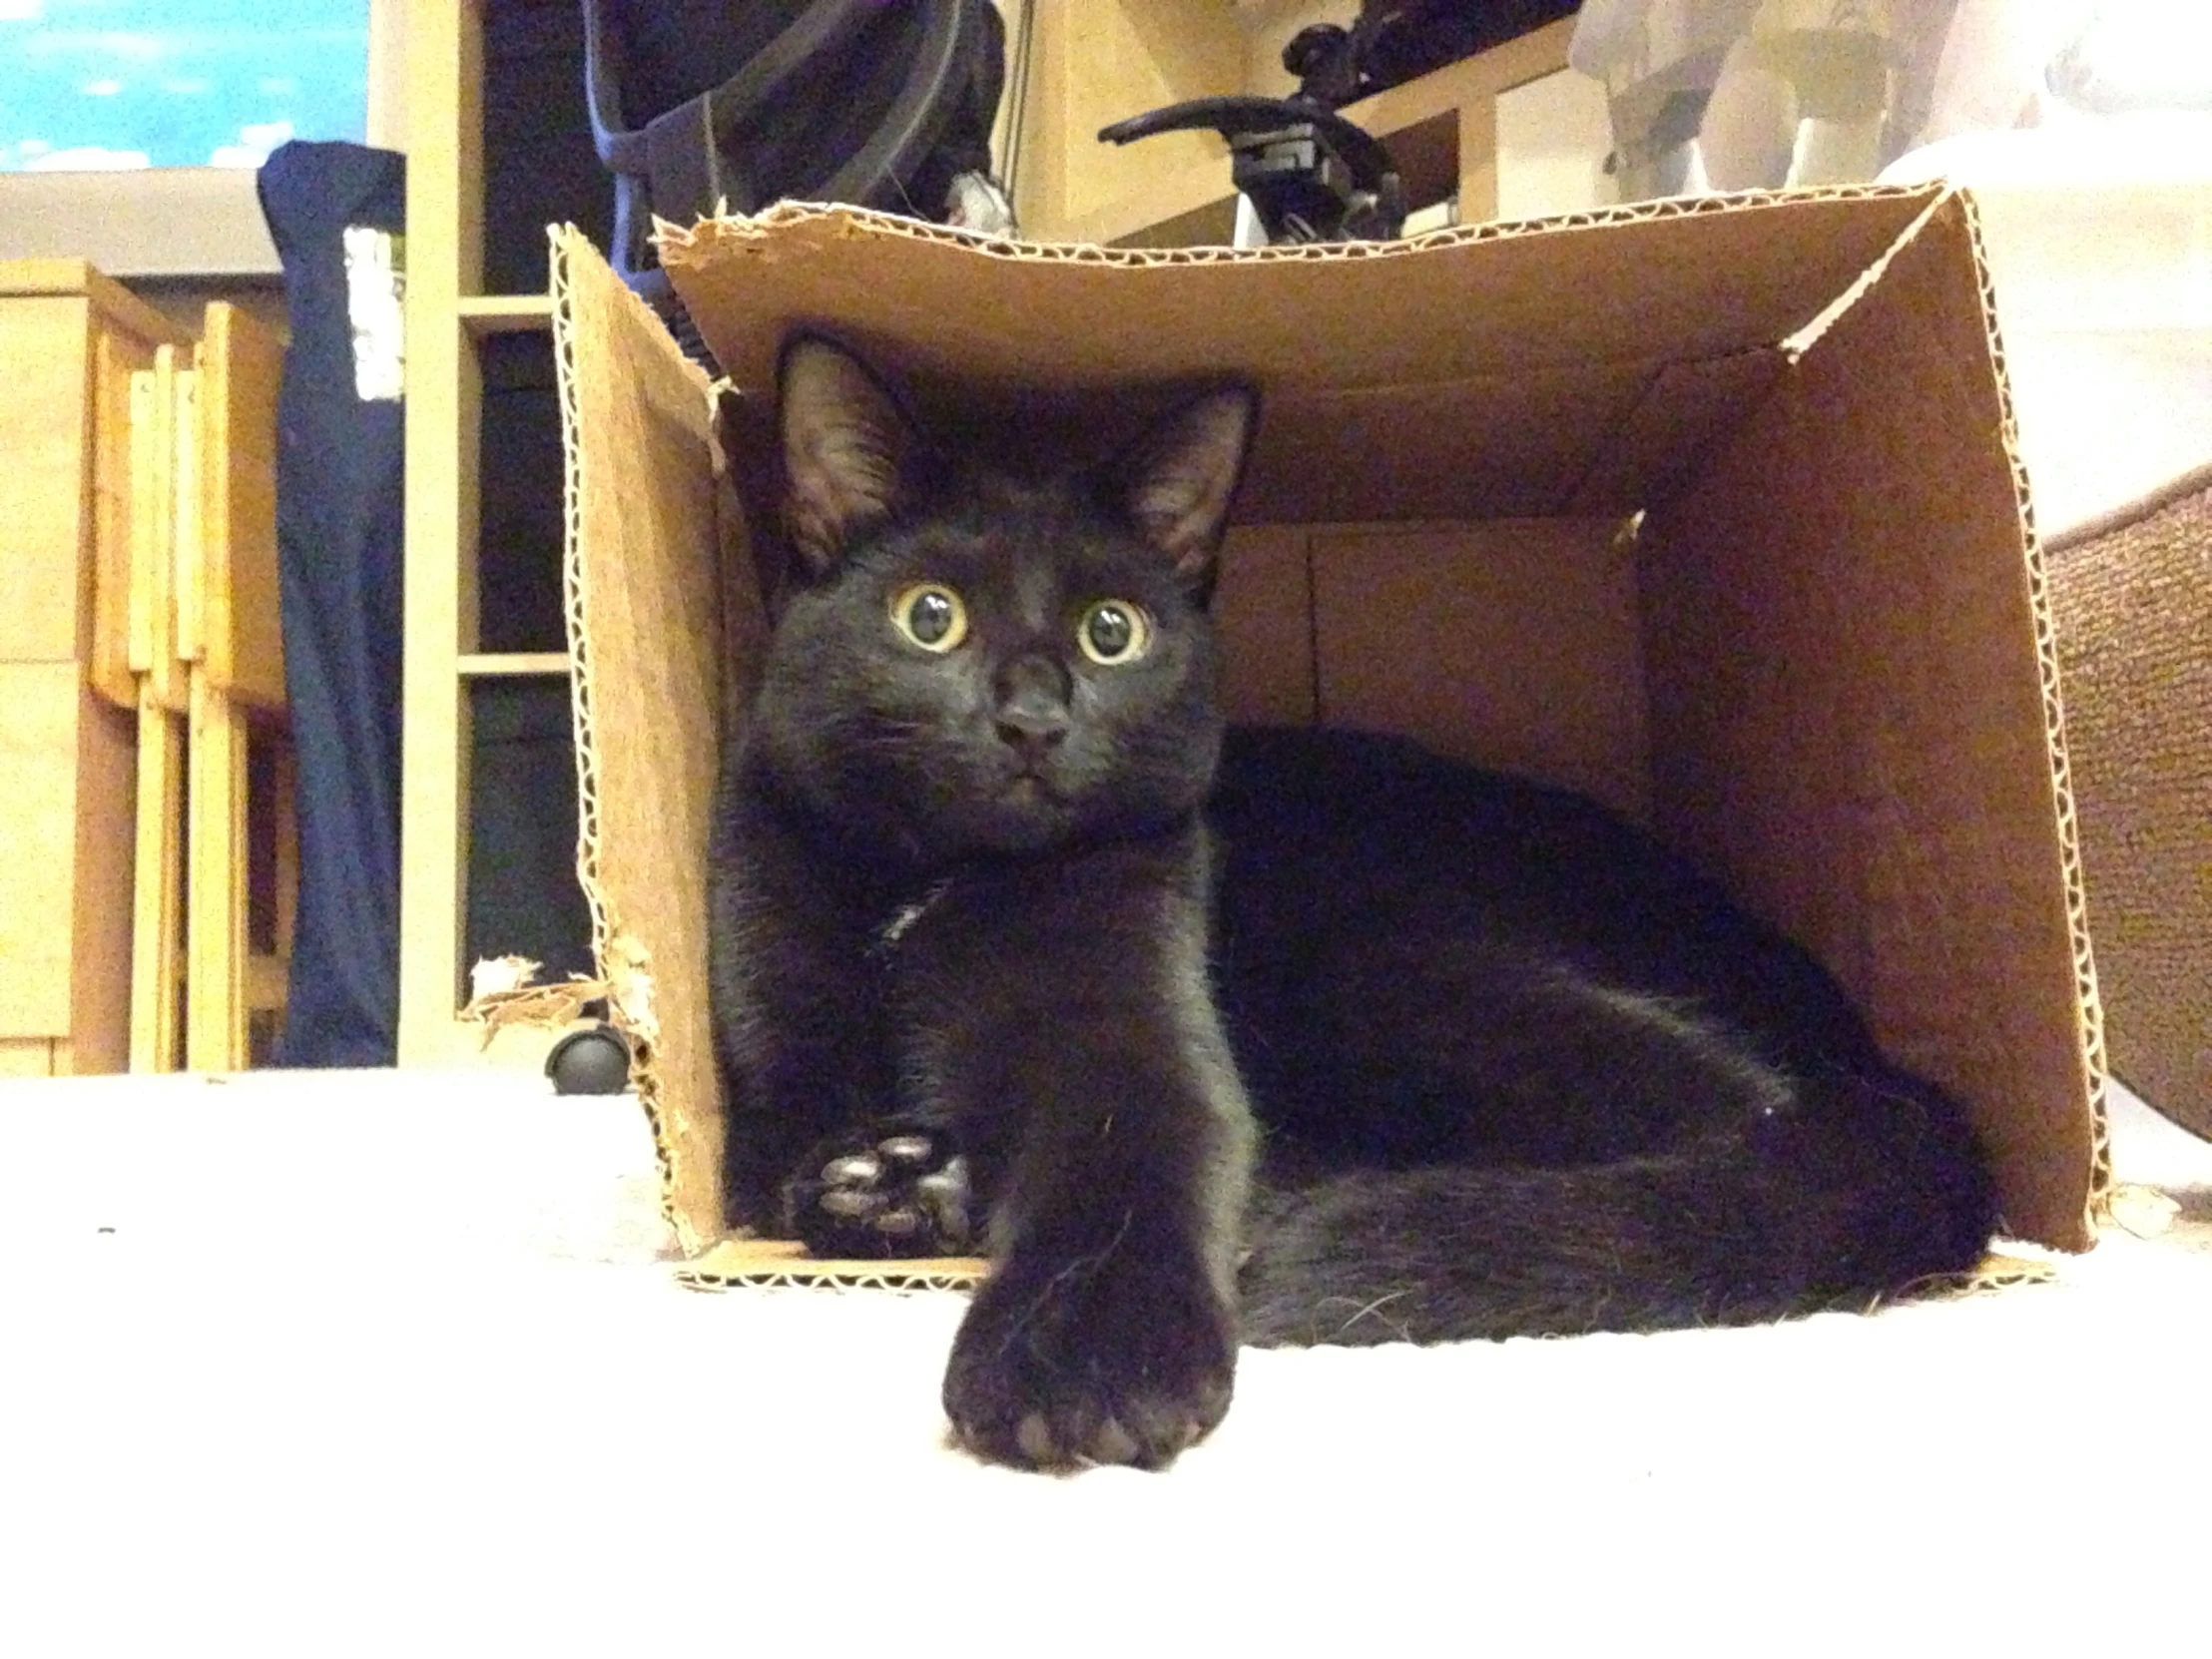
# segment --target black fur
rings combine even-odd
[[[1828,975],[1651,840],[1577,797],[1443,763],[1400,741],[1323,732],[1223,732],[1204,600],[1256,407],[1236,388],[1194,398],[1108,467],[1019,475],[926,447],[894,400],[855,359],[824,341],[798,341],[784,366],[785,491],[794,557],[758,694],[727,755],[710,857],[715,1018],[728,1104],[727,1196],[733,1222],[849,1254],[918,1255],[986,1241],[995,1266],[955,1339],[944,1399],[958,1435],[982,1455],[1025,1464],[1169,1460],[1227,1409],[1238,1343],[1375,1343],[1740,1322],[1858,1303],[1974,1262],[1994,1222],[1990,1184],[1960,1110],[1934,1087],[1889,1067]],[[1097,601],[1149,618],[1149,648],[1116,665],[1093,661],[1076,638]],[[891,613],[921,583],[958,597],[966,633],[903,634]],[[901,613],[935,633],[948,601]]]

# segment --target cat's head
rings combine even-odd
[[[1190,812],[1209,790],[1221,736],[1213,639],[1204,611],[1224,530],[1257,416],[1256,395],[1238,386],[1191,397],[1105,465],[1015,475],[926,440],[892,394],[858,358],[823,338],[803,335],[785,350],[780,379],[784,506],[793,559],[751,721],[751,737],[779,786],[882,851],[918,861],[1043,850],[1073,839],[1138,832]]]

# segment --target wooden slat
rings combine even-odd
[[[171,560],[176,659],[185,664],[201,664],[206,658],[207,605],[202,501],[198,370],[184,365],[190,360],[181,350],[175,358],[171,474],[173,491]]]
[[[143,676],[152,668],[154,654],[155,612],[152,564],[167,557],[168,413],[165,384],[151,366],[131,376],[132,488],[131,566],[128,626],[128,664],[134,675]]]
[[[518,677],[527,676],[566,676],[571,670],[571,660],[566,652],[545,653],[470,653],[457,658],[457,672],[463,678]]]
[[[200,546],[204,584],[201,596],[206,669],[216,686],[247,707],[272,711],[283,707],[284,689],[276,521],[276,417],[283,353],[280,337],[234,304],[218,301],[207,306],[205,331],[197,353]]]
[[[145,691],[139,721],[138,799],[132,971],[131,1071],[149,1073],[172,1072],[180,1066],[181,963],[185,723],[155,700],[150,685]]]
[[[153,348],[102,320],[96,322],[92,345],[91,416],[87,456],[90,471],[93,610],[87,677],[92,687],[117,707],[136,712],[139,691],[131,666],[133,483],[132,427],[133,371],[150,363]]]
[[[82,611],[89,596],[88,546],[89,468],[90,305],[82,296],[61,295],[0,301],[0,662],[77,662],[90,642]]]
[[[1496,95],[1474,97],[1457,108],[1457,223],[1464,225],[1484,223],[1497,218],[1498,196],[1498,139]]]
[[[464,327],[471,337],[510,332],[541,332],[550,330],[552,323],[552,299],[550,294],[529,295],[465,295],[458,300],[457,313]]]
[[[476,543],[477,378],[473,352],[458,320],[460,299],[480,287],[482,191],[481,132],[482,33],[479,8],[446,0],[410,0],[406,16],[409,164],[407,182],[405,615],[399,1056],[401,1064],[435,1064],[444,1058],[459,998],[466,774],[466,708],[456,672],[473,583]]]
[[[44,1038],[0,1038],[0,1079],[18,1079],[54,1075],[54,1041]]]
[[[79,790],[77,724],[82,693],[75,663],[65,662],[0,663],[0,779],[4,779],[8,805],[0,815],[0,1037],[62,1038],[70,1030],[71,936],[75,820]]]
[[[135,848],[137,714],[116,707],[80,685],[75,733],[76,765],[69,920],[69,1053],[57,1053],[57,1072],[110,1073],[129,1069],[131,970]]]
[[[187,360],[181,347],[165,345],[156,352],[153,369],[134,375],[133,494],[133,582],[131,600],[131,664],[158,706],[179,717],[189,713],[189,687],[180,651],[177,609],[178,577],[178,418],[180,411],[180,370]]]
[[[189,830],[187,1063],[192,1070],[227,1071],[241,1068],[247,1060],[245,981],[247,723],[245,713],[198,668],[192,673],[188,803]]]

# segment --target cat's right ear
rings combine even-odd
[[[1251,387],[1232,384],[1189,401],[1145,435],[1110,468],[1109,476],[1127,514],[1147,541],[1167,559],[1202,602],[1211,589],[1216,560],[1258,419],[1258,395]]]
[[[817,576],[834,564],[855,532],[890,515],[898,505],[914,440],[913,429],[896,402],[868,368],[846,350],[817,335],[801,335],[786,345],[780,369],[780,410],[786,522],[795,553]]]

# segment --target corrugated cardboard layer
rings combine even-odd
[[[922,1290],[960,1290],[972,1287],[987,1274],[987,1262],[973,1258],[944,1258],[921,1261],[869,1260],[825,1260],[808,1257],[803,1246],[793,1242],[729,1238],[685,1263],[677,1272],[678,1281],[698,1290],[719,1290],[738,1287],[780,1286]]]
[[[696,323],[734,372],[734,473],[749,480],[766,454],[775,352],[798,324],[831,327],[898,373],[922,404],[1043,422],[1079,408],[1127,412],[1173,383],[1234,370],[1260,382],[1268,412],[1220,594],[1231,708],[1241,716],[1382,726],[1592,791],[1683,839],[1840,969],[1896,1050],[1964,1093],[1998,1150],[2007,1216],[2044,1243],[2082,1244],[2101,1075],[2040,587],[1968,208],[1941,189],[1707,203],[1378,248],[1156,256],[998,246],[856,211],[792,208],[670,235],[667,262]],[[579,572],[606,939],[648,958],[657,1033],[638,1070],[658,1109],[686,1243],[711,1239],[717,1127],[698,916],[717,625],[700,588],[719,533],[701,387],[593,255],[570,242],[563,312],[578,387],[605,373],[641,382],[575,397]],[[647,774],[616,821],[616,750]],[[612,609],[612,585],[668,589]],[[1630,509],[1647,511],[1640,539],[1620,534]]]
[[[2019,506],[1965,216],[1946,204],[1777,385],[1774,396],[1646,526],[1648,625],[1659,824],[1840,974],[1894,1057],[1943,1083],[1966,1100],[1996,1160],[2006,1222],[2025,1237],[2083,1248],[2094,1149],[2093,1076],[2082,1027],[2067,860],[2055,812],[2034,598],[2022,554]]]
[[[736,520],[722,499],[707,379],[578,233],[569,228],[554,236],[555,341],[568,450],[567,592],[582,811],[579,872],[594,918],[595,948],[615,1011],[637,1050],[633,1076],[653,1123],[666,1177],[666,1207],[688,1253],[720,1236],[720,1119],[706,993],[704,848],[713,791],[724,679],[721,581],[725,534]]]
[[[2090,918],[2095,931],[2113,1070],[2148,1100],[2203,1134],[2212,1135],[2212,470],[2206,468],[2121,514],[2081,528],[2048,551],[2049,580],[2060,651]]]

